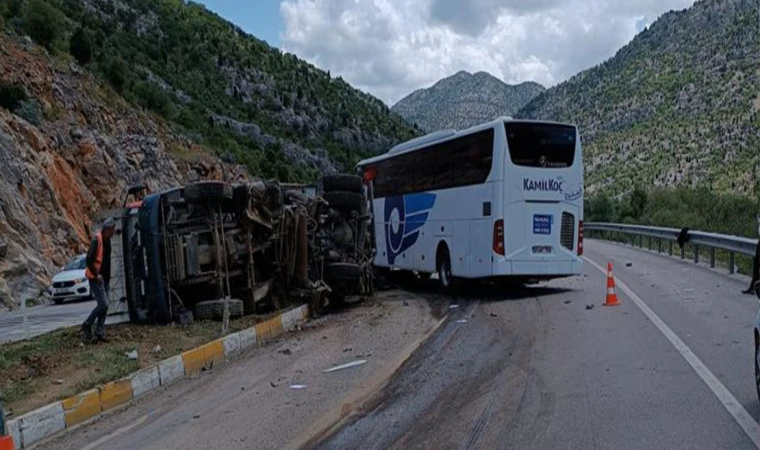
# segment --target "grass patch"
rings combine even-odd
[[[150,367],[162,360],[176,355],[221,337],[221,323],[214,321],[197,321],[188,326],[168,325],[164,326],[123,324],[107,327],[108,343],[84,345],[77,327],[60,330],[24,341],[0,345],[0,399],[11,418],[15,417],[54,401],[63,399],[106,383],[120,379],[142,368]],[[249,316],[230,322],[230,333],[246,329],[272,316]],[[130,360],[125,354],[134,350],[138,350],[138,360]]]

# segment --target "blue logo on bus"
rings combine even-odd
[[[436,194],[421,193],[402,196],[386,197],[384,209],[386,246],[389,264],[393,265],[397,256],[405,251],[415,244],[418,239],[420,230],[427,220],[431,209],[434,205],[436,200]]]

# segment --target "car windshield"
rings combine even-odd
[[[71,261],[65,266],[64,270],[68,271],[75,270],[80,270],[85,269],[86,265],[86,257],[81,256],[75,258]]]

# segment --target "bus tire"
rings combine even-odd
[[[323,177],[322,182],[324,192],[343,191],[361,193],[363,189],[363,185],[362,178],[356,175],[344,174],[340,174],[336,175],[332,175]]]
[[[451,269],[451,262],[448,248],[444,245],[439,248],[437,259],[437,264],[436,264],[439,282],[441,287],[445,292],[452,288],[453,280]]]
[[[323,197],[329,204],[333,208],[346,211],[357,211],[361,212],[363,208],[364,199],[362,194],[360,193],[345,191],[331,191],[329,192],[325,192]]]

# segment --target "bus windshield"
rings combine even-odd
[[[566,168],[573,165],[576,145],[576,132],[575,127],[566,125],[533,123],[515,123],[511,122],[504,125],[511,159],[514,165],[541,168]]]

